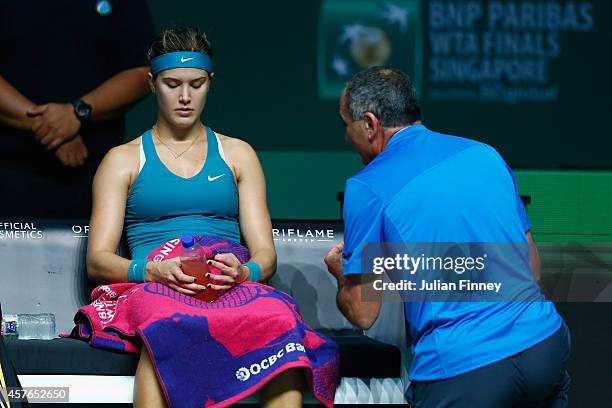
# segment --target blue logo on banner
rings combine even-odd
[[[112,6],[110,2],[106,0],[101,0],[97,2],[96,7],[97,12],[102,16],[106,16],[110,14],[112,11]]]

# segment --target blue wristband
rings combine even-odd
[[[249,281],[254,282],[258,282],[261,278],[261,271],[260,266],[255,262],[251,261],[244,264],[242,265],[248,267],[250,272]]]
[[[142,283],[146,281],[146,271],[145,269],[148,262],[151,261],[144,259],[136,259],[131,261],[128,271],[128,281],[134,283]]]

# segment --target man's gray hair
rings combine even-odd
[[[409,125],[421,119],[421,110],[417,98],[416,91],[408,75],[397,69],[375,66],[359,72],[347,83],[345,94],[345,102],[347,110],[353,120],[361,120],[366,112],[371,112],[378,118],[383,127],[396,127]]]

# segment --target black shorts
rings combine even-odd
[[[412,381],[406,395],[409,406],[417,408],[429,408],[464,407],[469,408],[540,407],[562,408],[568,406],[568,394],[570,378],[566,370],[566,365],[570,352],[570,333],[564,322],[560,329],[551,336],[539,343],[515,355],[495,363],[444,380],[434,381]]]

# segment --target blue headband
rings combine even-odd
[[[200,52],[180,51],[159,55],[161,56],[156,57],[151,60],[151,72],[154,77],[161,72],[167,70],[178,68],[195,68],[207,71],[208,73],[212,73],[212,66],[210,58],[208,55]]]

